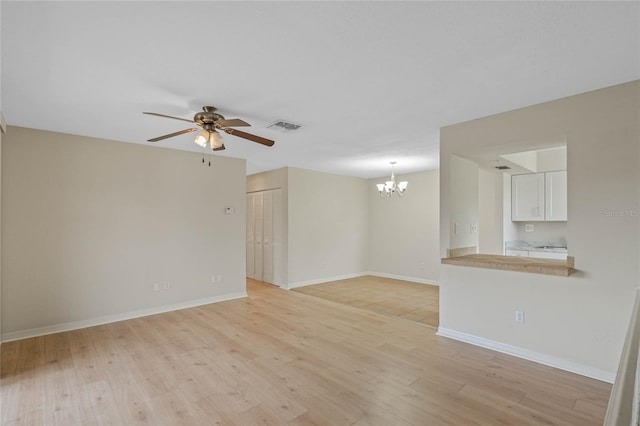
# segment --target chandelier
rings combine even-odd
[[[399,196],[402,196],[406,189],[408,185],[407,181],[396,182],[394,172],[394,165],[397,163],[394,161],[390,162],[391,166],[391,178],[383,184],[376,184],[378,191],[380,195],[389,197],[394,193]]]

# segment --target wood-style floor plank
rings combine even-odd
[[[435,327],[439,325],[439,290],[437,286],[415,283],[388,278],[369,276],[358,277],[295,288],[294,291],[379,313],[405,318]]]
[[[423,324],[249,281],[247,298],[3,344],[0,368],[0,423],[4,425],[325,425],[528,425],[602,425],[611,385],[441,337]]]

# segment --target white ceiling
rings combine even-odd
[[[272,149],[227,135],[224,155],[247,159],[247,174],[288,166],[362,177],[380,177],[390,173],[389,161],[396,160],[398,174],[438,167],[439,127],[640,78],[640,10],[638,2],[112,2],[1,2],[1,108],[8,124],[151,145],[145,139],[191,127],[185,122],[142,115],[146,110],[190,119],[204,105],[214,105],[228,118],[240,117],[254,126],[245,130],[277,141]],[[157,146],[201,152],[190,134],[159,142]],[[286,135],[265,127],[279,118],[303,125],[301,130]]]

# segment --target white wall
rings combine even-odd
[[[513,222],[517,230],[517,234],[515,239],[519,240],[534,241],[559,242],[568,242],[567,235],[567,230],[568,226],[566,221],[561,221],[559,222]],[[531,224],[535,227],[533,232],[525,232],[524,228],[526,224]]]
[[[451,224],[447,241],[451,243],[447,248],[460,248],[465,247],[478,246],[478,232],[471,232],[471,226],[479,224],[478,174],[479,168],[478,164],[468,159],[454,155],[446,161],[450,165],[450,174],[447,182],[451,182],[451,192],[447,197],[451,204],[451,210],[452,214],[447,213],[451,220]]]
[[[279,266],[282,280],[280,284],[286,288],[288,281],[288,172],[289,168],[282,168],[274,170],[250,175],[246,177],[246,181],[247,185],[246,190],[247,193],[276,189],[281,189],[281,197],[278,197],[281,201],[280,211],[282,212],[282,243],[280,257],[281,261]]]
[[[368,270],[378,275],[388,276],[405,277],[417,282],[437,283],[439,279],[440,258],[439,253],[439,172],[435,170],[396,176],[397,181],[404,180],[410,182],[406,193],[400,198],[395,195],[389,198],[380,196],[374,184],[384,182],[384,178],[370,179],[367,183],[370,210],[369,219],[369,249]]]
[[[535,172],[538,171],[538,157],[536,151],[527,151],[523,152],[502,155],[502,158],[512,162],[525,169],[531,172]]]
[[[449,218],[451,205],[450,159],[452,154],[460,155],[503,145],[527,150],[514,141],[540,140],[566,134],[568,149],[568,236],[570,240],[570,254],[574,256],[577,272],[568,278],[446,265],[441,267],[441,333],[451,335],[472,336],[475,342],[496,342],[526,353],[536,359],[612,381],[617,367],[635,290],[638,286],[639,230],[638,214],[640,183],[639,141],[640,83],[637,81],[447,127],[441,130],[441,219]],[[441,253],[450,245],[450,229],[447,219],[441,221]],[[525,324],[514,323],[514,310],[525,310]]]
[[[368,229],[369,207],[367,180],[294,168],[289,168],[288,221],[288,282],[290,288],[323,280],[328,280],[366,272],[368,249]]]
[[[479,169],[478,174],[478,203],[479,217],[478,252],[485,254],[493,254],[502,255],[504,251],[503,228],[503,180],[502,173],[498,173]]]
[[[171,307],[245,295],[245,160],[215,157],[211,167],[202,166],[199,154],[15,127],[10,127],[2,143],[2,338],[13,338],[46,331],[126,316],[132,313],[156,311]],[[153,292],[153,283],[169,283],[170,289]],[[214,274],[223,274],[222,283],[211,284],[210,276]],[[235,215],[224,215],[224,207],[235,207]]]
[[[550,148],[537,151],[537,172],[545,172],[563,170],[567,169],[567,146],[562,146],[560,147]]]

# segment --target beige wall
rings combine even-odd
[[[287,192],[288,184],[288,167],[278,169],[251,175],[246,177],[246,192],[248,193],[268,190],[280,188],[283,189],[283,193]]]
[[[3,133],[0,129],[0,242],[2,241],[2,190],[1,192],[2,186],[2,141]],[[0,243],[0,344],[1,346],[2,317],[2,260],[2,252],[1,248],[2,244]],[[2,114],[0,111],[0,120],[2,120]]]
[[[294,168],[283,168],[253,175],[247,177],[247,193],[277,188],[283,188],[283,201],[286,217],[283,225],[286,243],[283,270],[287,271],[286,286],[294,287],[368,272],[384,276],[402,277],[413,281],[437,283],[440,260],[439,255],[438,230],[439,198],[438,171],[423,172],[401,176],[410,181],[410,188],[402,199],[394,197],[390,199],[380,197],[374,185],[381,179],[366,180]],[[288,278],[289,273],[293,273],[292,278]]]
[[[280,257],[281,261],[280,269],[282,272],[282,279],[283,287],[287,288],[288,278],[288,168],[282,168],[274,170],[255,174],[246,177],[247,186],[245,191],[248,193],[276,189],[282,189],[281,193],[282,231],[282,252]]]
[[[112,318],[134,312],[148,312],[174,306],[240,296],[245,293],[245,160],[215,157],[211,167],[202,166],[198,154],[152,147],[14,127],[10,127],[2,145],[2,292],[2,336],[16,337],[26,330],[36,330],[62,324],[86,324],[101,318]],[[223,281],[215,284],[210,283],[212,274],[223,274]],[[235,215],[224,215],[224,207],[235,207]],[[161,291],[153,292],[153,283],[160,283]],[[167,282],[170,289],[161,289]]]
[[[369,206],[367,180],[295,168],[288,168],[288,283],[290,288],[310,283],[322,279],[339,277],[366,272],[368,249],[368,228]]]
[[[409,278],[415,281],[423,281],[429,283],[437,283],[439,279],[440,258],[439,253],[439,170],[429,171],[398,176],[396,180],[407,180],[409,184],[407,191],[402,198],[394,196],[389,198],[380,196],[374,184],[384,182],[384,178],[370,179],[367,183],[370,210],[369,219],[369,251],[368,270],[378,275],[389,275]]]
[[[450,245],[450,156],[507,146],[526,149],[524,141],[543,140],[560,135],[566,135],[568,147],[568,227],[569,254],[575,257],[577,272],[569,278],[443,265],[441,272],[441,328],[485,342],[496,342],[564,367],[610,380],[616,370],[639,276],[637,261],[639,257],[639,144],[640,84],[638,81],[443,128],[441,132],[441,253]],[[525,310],[525,324],[517,324],[514,320],[514,310]]]

